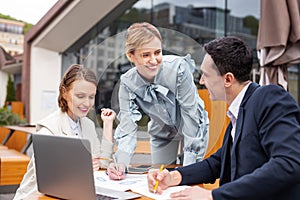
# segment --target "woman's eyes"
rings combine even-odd
[[[144,58],[149,57],[149,54],[144,54],[142,55]]]
[[[141,55],[143,56],[141,57],[146,58],[148,57],[152,54],[148,53],[145,53]],[[161,50],[157,50],[159,51],[155,51],[154,54],[156,56],[160,55],[161,54]]]
[[[77,95],[76,94],[77,98],[82,99],[86,97],[86,95]],[[92,100],[95,99],[95,95],[93,95],[91,96],[87,97]]]
[[[81,99],[84,98],[84,95],[77,95],[76,94],[77,98]]]
[[[159,50],[155,52],[155,55],[159,55],[161,52],[161,50]]]

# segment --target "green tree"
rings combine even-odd
[[[253,16],[246,16],[243,20],[244,26],[248,28],[250,28],[251,32],[252,35],[256,35],[258,34],[259,20],[257,19]]]
[[[16,91],[14,85],[14,81],[13,83],[10,73],[8,76],[7,86],[6,90],[7,89],[6,102],[16,101],[17,100],[16,97]]]

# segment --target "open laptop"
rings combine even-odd
[[[46,195],[56,197],[63,199],[82,200],[111,199],[132,199],[140,197],[141,195],[133,193],[108,189],[100,187],[95,188],[92,165],[92,161],[90,143],[87,139],[83,139],[48,135],[34,134],[32,135],[33,143],[33,147],[35,160],[38,191]]]

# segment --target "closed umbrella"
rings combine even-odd
[[[261,69],[260,85],[273,84],[281,84],[287,91],[288,87],[287,80],[288,80],[287,71],[287,67],[293,64],[300,63],[300,0],[261,0],[260,3],[261,9],[260,15],[259,30],[257,40],[257,51]]]

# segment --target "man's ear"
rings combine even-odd
[[[224,77],[224,84],[225,86],[229,86],[233,84],[234,79],[234,75],[230,72],[229,72],[225,74]]]

